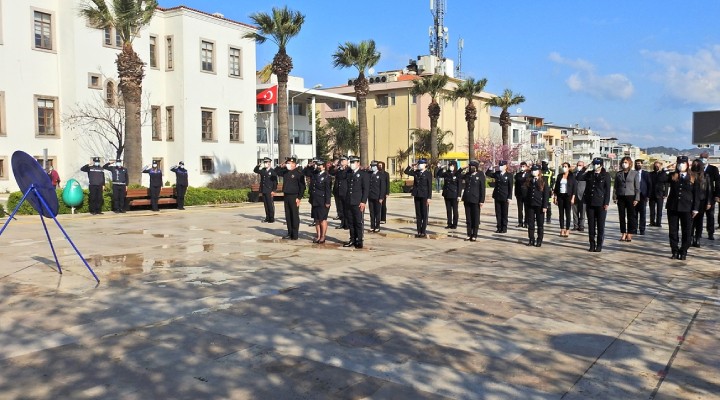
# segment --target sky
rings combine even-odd
[[[683,149],[691,147],[692,111],[720,110],[720,0],[673,0],[520,0],[510,1],[446,0],[445,24],[449,32],[449,43],[445,51],[445,57],[458,61],[458,39],[463,37],[462,76],[487,79],[486,92],[500,94],[507,88],[526,97],[526,102],[519,106],[522,114],[540,117],[554,124],[579,126],[643,147],[663,145]],[[270,0],[159,0],[161,7],[183,5],[211,13],[220,12],[227,18],[250,24],[252,12],[269,12],[274,7],[288,6],[305,14],[306,20],[299,35],[289,42],[288,51],[294,65],[291,75],[304,77],[306,88],[318,84],[328,87],[346,84],[348,79],[357,75],[355,69],[333,69],[330,57],[341,43],[373,39],[382,55],[375,71],[398,70],[406,66],[409,60],[429,53],[428,28],[433,24],[429,0],[366,1],[334,0],[288,0],[283,2]],[[271,61],[278,48],[270,41],[256,47],[258,69]]]

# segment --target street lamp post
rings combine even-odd
[[[313,89],[318,89],[322,87],[322,84],[316,84],[311,88],[306,90],[291,97],[291,109],[293,114],[292,115],[292,147],[291,151],[293,156],[295,156],[295,139],[296,135],[295,128],[295,121],[294,102],[294,98],[295,98],[303,94],[304,94]]]

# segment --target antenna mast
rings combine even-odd
[[[465,39],[461,38],[458,41],[458,63],[456,67],[456,77],[458,78],[462,78],[462,53],[464,45],[464,40]]]
[[[442,62],[444,59],[444,50],[448,43],[448,29],[444,25],[444,17],[446,10],[446,0],[430,0],[430,8],[433,19],[433,26],[431,26],[429,31],[430,41],[430,54],[438,57]]]

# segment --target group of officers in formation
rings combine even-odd
[[[631,242],[634,234],[644,235],[646,226],[662,227],[663,207],[667,212],[671,258],[685,261],[689,247],[700,247],[704,221],[709,240],[714,240],[715,220],[714,215],[715,203],[720,201],[720,174],[717,167],[708,164],[708,152],[691,162],[687,156],[678,156],[676,162],[665,166],[659,161],[654,162],[652,171],[644,170],[644,160],[624,156],[614,177],[605,169],[603,159],[595,157],[587,167],[582,160],[573,167],[565,162],[556,174],[549,169],[546,160],[538,164],[522,162],[514,174],[508,171],[508,163],[503,161],[483,171],[478,160],[471,160],[466,168],[459,168],[455,160],[431,172],[426,159],[421,159],[405,168],[404,174],[414,177],[411,193],[414,203],[418,239],[427,237],[429,208],[433,193],[433,176],[443,180],[441,195],[445,203],[447,219],[446,229],[457,229],[459,201],[463,202],[467,235],[465,241],[477,241],[480,222],[480,213],[485,201],[486,179],[494,180],[493,195],[497,234],[507,233],[509,205],[516,196],[519,227],[527,228],[528,236],[527,246],[541,247],[544,239],[544,225],[551,222],[551,202],[558,207],[561,237],[569,237],[571,220],[574,231],[584,232],[587,220],[589,252],[601,252],[604,244],[606,215],[611,201],[617,203],[622,242]],[[287,234],[284,239],[297,240],[300,226],[299,207],[306,191],[306,178],[309,182],[312,225],[317,230],[313,243],[325,244],[328,225],[328,216],[333,197],[340,222],[338,229],[349,229],[349,240],[343,243],[344,247],[362,248],[364,236],[364,211],[369,207],[371,232],[378,232],[385,221],[387,201],[390,190],[390,177],[383,162],[372,161],[369,167],[362,168],[357,157],[343,157],[331,163],[316,159],[309,162],[305,168],[298,167],[296,157],[291,157],[273,169],[271,159],[265,158],[253,171],[260,175],[260,190],[264,202],[266,217],[262,222],[275,222],[273,197],[278,189],[278,177],[282,178]],[[650,223],[646,218],[648,205],[650,210]]]

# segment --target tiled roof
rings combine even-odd
[[[232,23],[240,25],[254,29],[258,29],[257,27],[252,25],[222,17],[210,13],[186,6],[181,5],[179,6],[171,7],[169,8],[157,7],[157,10],[165,12],[168,11],[178,10],[182,10],[182,9],[191,11],[215,18]]]

